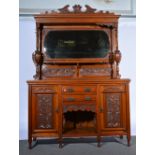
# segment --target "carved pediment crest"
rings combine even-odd
[[[63,7],[57,10],[47,11],[45,11],[45,14],[58,13],[110,13],[107,11],[105,12],[102,10],[97,11],[97,9],[90,7],[92,6],[86,5],[85,4],[85,8],[83,11],[83,7],[81,5],[77,4],[73,6],[72,5],[72,10],[70,10],[70,5],[66,5]]]

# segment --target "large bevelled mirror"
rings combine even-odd
[[[104,58],[107,54],[109,51],[109,49],[110,45],[108,36],[106,32],[99,30],[85,30],[87,31],[81,30],[67,31],[69,30],[65,31],[49,31],[45,37],[44,40],[44,51],[49,58]]]

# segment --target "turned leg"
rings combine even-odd
[[[63,114],[62,119],[62,123],[60,127],[61,129],[60,128],[59,139],[59,148],[62,148],[63,146],[62,144],[63,142],[62,134],[63,136],[62,132],[64,131],[64,127],[63,127],[65,124],[65,116]]]
[[[123,139],[123,135],[120,135],[120,139]]]
[[[61,141],[59,144],[59,148],[61,149],[63,147]]]
[[[101,144],[101,136],[97,136],[97,146],[100,147],[101,146],[100,142]]]
[[[36,137],[33,137],[33,141],[36,141],[37,140]]]
[[[28,141],[29,147],[30,150],[32,147],[32,138],[30,137]]]
[[[59,148],[62,148],[63,147],[62,142],[62,137],[60,137],[59,142]]]
[[[130,142],[131,138],[130,134],[127,135],[127,140],[128,146],[130,146]]]

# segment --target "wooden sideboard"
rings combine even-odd
[[[117,35],[118,29],[118,20],[119,16],[109,12],[97,11],[86,4],[86,10],[82,12],[80,4],[73,6],[73,11],[68,10],[69,6],[68,5],[56,11],[46,12],[35,16],[36,24],[36,50],[32,56],[36,69],[36,73],[34,76],[34,80],[27,81],[28,85],[28,92],[29,96],[28,101],[28,136],[29,148],[32,148],[32,141],[41,138],[50,138],[55,137],[58,141],[60,149],[63,145],[63,138],[70,137],[94,136],[97,138],[98,146],[100,146],[101,138],[105,136],[113,136],[117,135],[121,137],[126,134],[128,146],[130,145],[130,117],[129,94],[129,79],[120,79],[119,66],[121,58],[121,54],[118,48],[118,39]],[[108,52],[105,57],[93,58],[49,58],[44,48],[45,36],[51,31],[67,31],[81,30],[85,31],[89,30],[105,32],[108,38],[109,45],[108,48]]]
[[[29,87],[29,143],[31,148],[32,139],[36,139],[38,137],[57,137],[61,148],[62,144],[63,137],[96,136],[98,142],[98,146],[100,145],[101,137],[103,136],[118,135],[122,136],[127,134],[128,144],[130,146],[130,124],[129,101],[129,79],[103,80],[75,80],[49,80],[51,81],[40,80],[28,81]],[[77,110],[84,111],[82,110],[94,112],[94,125],[89,127],[88,125],[83,129],[82,127],[77,129],[73,127],[71,130],[65,131],[64,124],[64,116],[67,111],[79,111]]]

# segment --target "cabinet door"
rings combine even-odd
[[[37,87],[32,87],[32,124],[32,131],[33,133],[44,132],[48,133],[52,132],[54,133],[58,132],[58,109],[59,111],[58,102],[58,96],[56,91],[56,87],[52,86],[47,86],[43,87],[39,86],[40,87],[35,86]]]
[[[101,123],[100,128],[101,126],[101,131],[104,131],[109,130],[107,131],[114,130],[125,130],[126,124],[126,101],[125,92],[121,91],[116,91],[116,90],[114,91],[105,91],[101,92],[100,103],[100,119]]]

